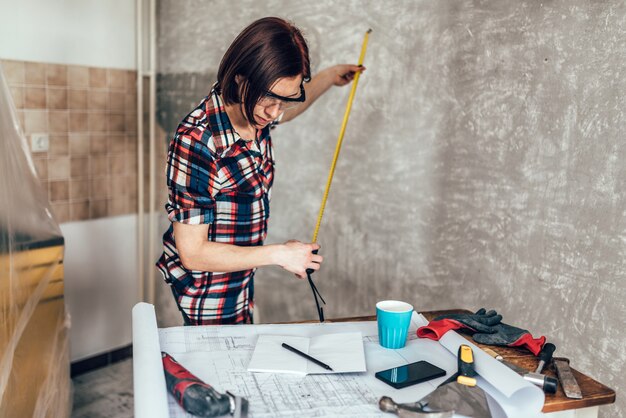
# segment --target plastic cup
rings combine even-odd
[[[392,349],[396,349],[403,348],[406,343],[407,335],[413,310],[413,306],[405,302],[393,300],[380,301],[376,305],[377,319],[379,342],[382,347]]]

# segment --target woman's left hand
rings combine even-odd
[[[332,77],[332,84],[336,86],[343,86],[350,83],[354,78],[357,72],[362,72],[367,69],[363,66],[356,65],[350,64],[341,64],[328,68],[328,70]]]

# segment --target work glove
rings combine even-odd
[[[474,334],[472,338],[477,342],[483,344],[490,345],[514,347],[525,347],[536,356],[539,354],[546,340],[545,335],[538,338],[533,338],[529,331],[522,329],[504,323],[500,323],[490,327],[489,333],[478,332]]]
[[[492,309],[488,313],[483,307],[474,314],[448,314],[439,316],[430,321],[428,325],[421,327],[417,330],[417,336],[421,338],[428,338],[434,340],[439,340],[444,334],[450,330],[463,329],[467,329],[474,332],[479,332],[485,334],[489,334],[498,332],[493,327],[501,322],[502,316]]]

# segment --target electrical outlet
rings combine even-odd
[[[45,152],[49,150],[49,135],[42,133],[31,134],[31,146],[32,152]]]

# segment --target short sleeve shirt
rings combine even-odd
[[[196,225],[208,224],[208,240],[217,242],[242,246],[255,246],[262,245],[267,233],[267,226],[274,169],[274,162],[269,126],[257,132],[256,139],[244,140],[235,132],[225,111],[222,99],[214,86],[210,93],[179,125],[175,136],[169,145],[166,174],[169,193],[165,207],[170,221]],[[183,265],[178,254],[172,224],[163,236],[164,251],[156,264],[166,281],[172,285],[178,297],[179,305],[195,324],[224,324],[247,323],[252,322],[254,269],[228,273],[187,270]]]

